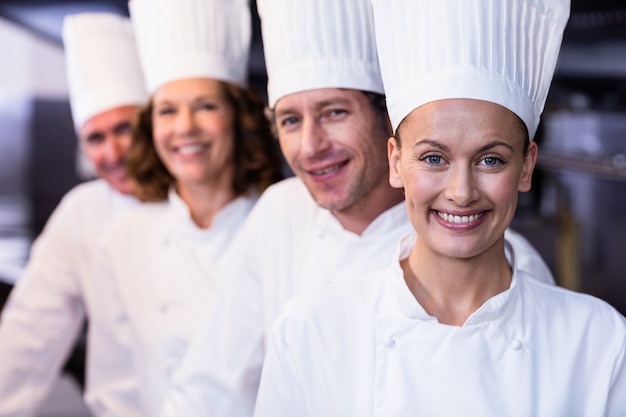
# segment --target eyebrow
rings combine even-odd
[[[89,141],[102,138],[105,136],[103,132],[99,131],[97,131],[92,133],[91,133],[84,138],[85,141]]]
[[[115,125],[112,130],[115,132],[116,132],[120,130],[132,127],[132,121],[130,120],[124,120],[126,121],[122,121]]]
[[[484,152],[486,151],[499,146],[503,146],[507,148],[513,152],[514,148],[509,144],[505,142],[501,141],[496,141],[488,143],[482,146],[475,151],[478,153]],[[417,142],[416,145],[429,145],[440,149],[443,151],[449,151],[450,149],[446,146],[434,140],[428,139],[424,139],[424,140]]]
[[[434,140],[429,139],[425,139],[420,141],[415,144],[416,146],[427,145],[435,147],[440,149],[444,151],[449,151],[448,147]]]
[[[514,151],[514,148],[509,144],[505,142],[501,141],[494,141],[483,146],[476,151],[479,152],[483,152],[498,146],[503,146],[507,148],[512,152]]]
[[[113,126],[111,129],[112,132],[119,132],[120,130],[132,127],[132,120],[124,120],[126,121],[121,121]],[[99,130],[94,132],[93,132],[86,136],[85,139],[87,141],[98,139],[106,137],[107,133],[103,131]]]

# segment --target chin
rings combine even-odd
[[[458,259],[470,259],[485,253],[488,249],[485,245],[467,242],[459,242],[449,238],[449,245],[431,245],[431,249],[435,252],[446,257]]]
[[[131,195],[134,193],[135,189],[132,182],[130,181],[126,181],[124,182],[109,182],[109,186],[110,185],[118,192],[125,195]]]
[[[314,199],[318,205],[325,209],[332,211],[339,212],[343,211],[350,207],[350,203],[345,199],[340,199],[334,196],[330,196],[322,194],[320,195],[314,195]]]

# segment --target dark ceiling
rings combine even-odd
[[[62,21],[65,14],[89,11],[108,11],[128,16],[128,0],[0,0],[0,16],[12,21],[62,47],[61,36]],[[593,48],[598,42],[626,44],[626,0],[572,0],[572,8],[571,17],[565,32],[564,45],[589,45]],[[251,0],[253,7],[254,24],[250,63],[250,80],[252,85],[265,85],[265,71],[258,17],[256,13],[256,0]],[[624,71],[619,63],[620,73]]]
[[[62,47],[62,41],[61,34],[63,17],[68,14],[93,11],[98,12],[110,12],[128,16],[128,0],[0,0],[0,17],[7,19]],[[253,36],[250,59],[250,78],[252,84],[265,85],[265,71],[258,16],[256,12],[256,0],[251,0],[253,11]]]
[[[14,0],[0,0],[0,16],[12,21],[33,31],[56,43],[61,44],[61,36],[62,18],[67,14],[91,11],[106,11],[124,15],[128,15],[127,0]]]
[[[110,11],[128,16],[128,0],[0,0],[0,16],[4,17],[26,27],[60,45],[60,31],[62,18],[65,14],[86,11]],[[566,40],[582,41],[614,39],[626,40],[626,2],[622,0],[572,0],[572,10],[570,22],[566,31]]]

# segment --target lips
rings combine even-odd
[[[179,154],[182,155],[190,155],[195,154],[201,152],[209,147],[209,144],[205,144],[196,143],[192,144],[188,144],[174,147],[174,151]]]
[[[481,212],[473,214],[467,215],[457,215],[445,213],[446,212],[435,211],[436,215],[440,218],[446,222],[450,223],[459,224],[463,224],[472,223],[480,219],[486,212]]]
[[[344,161],[337,163],[323,167],[324,168],[314,169],[308,170],[307,172],[312,175],[317,176],[322,176],[327,175],[333,172],[338,170],[343,167],[349,162],[347,161]]]
[[[105,168],[105,171],[109,177],[117,179],[125,179],[127,176],[127,172],[124,164],[123,163],[119,163],[119,164],[110,165]]]

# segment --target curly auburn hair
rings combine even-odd
[[[234,109],[234,154],[233,158],[235,170],[232,186],[235,195],[245,194],[253,186],[260,194],[270,185],[282,179],[282,162],[278,145],[272,135],[270,125],[264,114],[265,105],[258,95],[251,90],[242,88],[226,82],[218,81],[225,97]],[[154,147],[152,121],[153,99],[140,109],[133,124],[132,142],[126,156],[126,167],[129,174],[138,184],[140,198],[146,201],[161,201],[167,198],[169,188],[176,181],[160,159]]]

